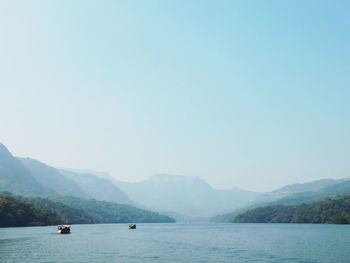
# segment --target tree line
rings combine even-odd
[[[234,218],[233,222],[240,223],[319,223],[342,224],[350,224],[350,196],[343,196],[345,197],[331,198],[327,198],[323,200],[309,204],[291,205],[275,205],[255,208],[238,215]]]
[[[58,197],[54,199],[35,197],[30,198],[13,195],[9,193],[0,193],[0,227],[34,226],[38,226],[62,224],[81,224],[104,223],[124,223],[133,222],[137,223],[146,222],[176,222],[172,218],[150,211],[137,208],[127,205],[122,205],[114,203],[94,200],[93,198],[89,200],[75,197]]]

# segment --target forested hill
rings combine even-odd
[[[126,223],[130,222],[139,223],[153,223],[157,222],[162,223],[172,223],[176,221],[173,218],[154,212],[147,210],[134,207],[130,205],[122,204],[117,204],[112,202],[102,201],[98,201],[94,199],[86,199],[74,197],[60,197],[54,200],[74,209],[80,209],[92,216],[98,223]]]
[[[136,208],[128,205],[120,205],[109,202],[90,200],[72,197],[66,197],[55,200],[44,198],[27,198],[16,196],[6,193],[0,193],[0,227],[30,226],[64,224],[78,224],[101,223],[127,223],[132,222],[136,223],[147,222],[175,222],[172,218],[153,212]]]
[[[45,225],[50,225],[66,223],[93,223],[95,222],[93,218],[82,210],[73,209],[62,204],[46,199],[39,198],[31,199],[10,195],[12,194],[0,194],[0,227],[32,226]]]
[[[238,215],[234,218],[234,222],[241,223],[323,223],[346,224],[350,224],[350,196],[343,197],[332,199],[328,198],[322,201],[309,204],[293,205],[278,205],[261,207],[250,210]]]
[[[227,214],[218,215],[210,219],[214,222],[231,222],[237,215],[242,214],[248,210],[252,210],[259,207],[270,207],[291,206],[295,206],[303,204],[309,204],[321,201],[327,198],[335,199],[341,196],[350,196],[350,182],[349,177],[345,179],[335,180],[320,180],[303,184],[299,184],[286,186],[278,190],[272,192],[272,196],[278,192],[284,192],[285,196],[279,199],[272,201],[261,202],[261,200],[266,200],[267,194],[264,194],[265,197],[261,198],[259,196],[257,204],[256,202],[247,207],[244,207]],[[298,190],[299,191],[303,189],[312,190],[316,191],[301,192],[297,192],[290,194],[285,194],[287,188],[290,192]]]

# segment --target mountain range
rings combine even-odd
[[[194,177],[164,174],[160,174],[138,183],[131,183],[119,181],[105,173],[100,173],[89,170],[58,169],[31,158],[16,158],[9,152],[5,146],[1,144],[0,153],[0,191],[7,191],[18,195],[47,197],[68,196],[83,198],[92,198],[97,200],[113,202],[120,204],[127,204],[164,213],[181,218],[207,218],[217,214],[231,211],[252,201],[259,194],[254,192],[246,191],[236,188],[225,190],[215,189],[202,179],[198,177]]]
[[[118,187],[109,181],[90,174],[82,174],[55,168],[39,161],[29,158],[15,158],[3,144],[0,145],[0,226],[17,226],[57,224],[61,219],[62,223],[107,223],[130,222],[174,222],[174,219],[164,215],[135,207],[135,203],[130,200]]]
[[[315,202],[328,197],[336,197],[340,195],[350,195],[350,179],[324,179],[306,183],[287,185],[268,193],[260,193],[233,188],[228,190],[216,189],[199,177],[184,176],[167,174],[159,174],[137,183],[124,182],[116,179],[106,173],[97,172],[90,170],[79,170],[56,168],[34,159],[14,157],[6,147],[0,143],[0,192],[9,192],[17,195],[50,198],[57,198],[67,196],[86,199],[91,199],[129,205],[158,212],[176,218],[181,221],[196,219],[201,220],[212,217],[214,221],[231,221],[234,216],[249,209],[269,205],[290,205]]]
[[[130,199],[121,189],[110,181],[106,179],[98,177],[90,173],[83,172],[85,173],[76,172],[69,170],[59,169],[59,172],[64,176],[73,181],[81,188],[84,192],[89,194],[89,196],[97,200],[101,200],[123,204],[128,204],[136,206],[138,205]]]
[[[34,178],[29,170],[23,165],[21,161],[14,157],[3,144],[0,143],[0,191],[7,191],[12,193],[26,196],[33,195],[48,195],[53,194],[51,190],[47,189],[43,186]]]
[[[47,165],[39,161],[29,158],[18,158],[26,169],[29,170],[31,174],[41,186],[50,191],[52,195],[61,195],[88,198],[92,196],[87,192],[89,191],[85,191],[78,186],[78,184],[69,178],[61,174],[61,172],[55,168]]]
[[[212,221],[219,222],[232,222],[235,217],[250,210],[257,208],[276,206],[286,206],[308,204],[319,202],[328,198],[337,198],[346,196],[350,196],[350,178],[346,178],[344,179],[328,179],[318,180],[301,184],[294,184],[285,186],[269,193],[265,193],[258,196],[255,199],[252,203],[240,209],[235,210],[229,213],[216,216],[211,219]]]
[[[144,205],[147,208],[165,213],[177,213],[177,218],[184,217],[207,218],[215,215],[221,212],[227,211],[231,211],[252,201],[258,194],[254,192],[246,191],[236,188],[225,190],[216,189],[211,186],[205,181],[199,177],[184,176],[165,174],[157,174],[141,182],[135,183],[131,183],[114,180],[114,182],[121,189],[133,200]]]
[[[85,174],[55,168],[37,160],[30,158],[15,158],[4,145],[0,143],[0,192],[10,192],[14,194],[25,196],[58,197],[56,196],[69,196],[85,198],[92,198],[103,201],[109,201],[121,204],[134,204],[118,187],[109,181],[90,174],[84,173]]]

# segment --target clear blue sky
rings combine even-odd
[[[146,1],[0,1],[0,140],[17,156],[29,156],[59,167],[85,168],[106,171],[120,180],[137,181],[156,173],[169,173],[202,177],[215,187],[226,188],[237,186],[247,189],[265,191],[290,183],[308,181],[321,178],[350,177],[350,1],[279,1]]]

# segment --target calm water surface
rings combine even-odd
[[[126,224],[107,224],[103,225],[72,225],[72,235],[57,235],[55,226],[45,227],[5,228],[0,229],[0,263],[35,262],[191,262],[332,262],[350,262],[350,226],[342,225],[249,224],[138,224],[136,230],[129,230]]]

